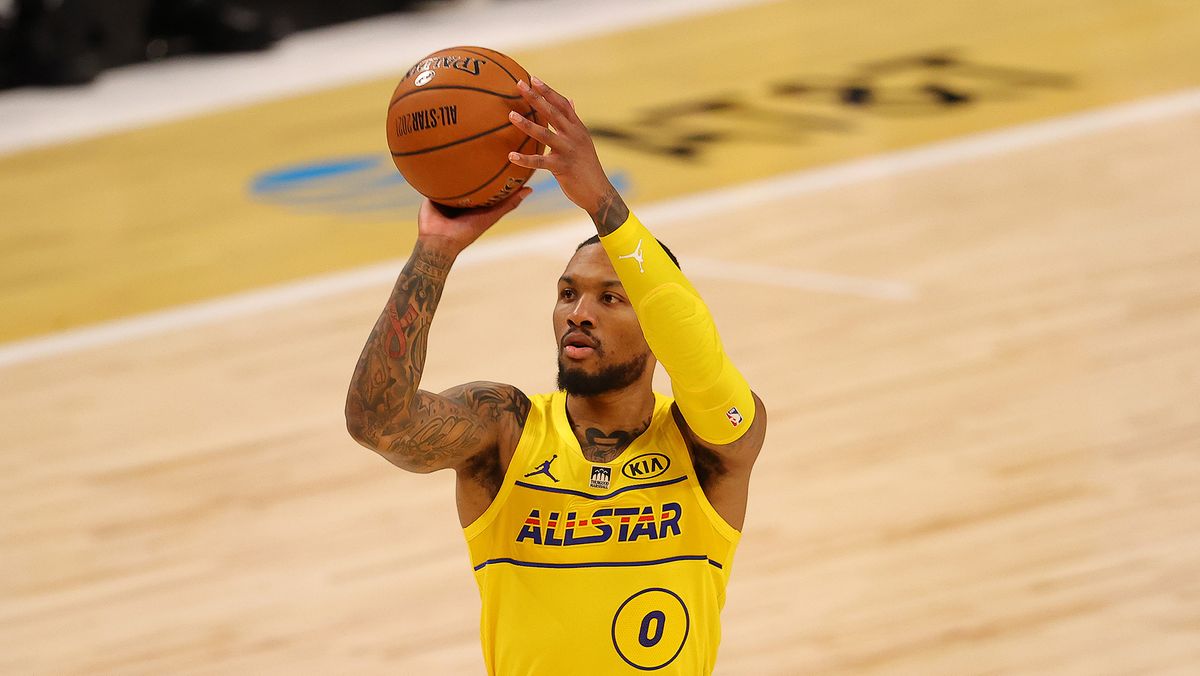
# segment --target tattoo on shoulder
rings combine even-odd
[[[596,211],[590,214],[601,236],[607,235],[613,232],[628,219],[629,209],[617,191],[610,186],[606,193],[602,196]]]
[[[519,426],[523,426],[528,416],[531,406],[531,401],[522,391],[513,386],[494,383],[479,382],[462,386],[459,396],[468,407],[479,412],[492,422],[498,422],[508,416]]]
[[[408,425],[398,430],[388,445],[387,451],[407,457],[417,467],[436,467],[442,465],[449,458],[456,457],[466,450],[478,445],[481,434],[479,427],[470,417],[457,414],[453,411],[434,411],[429,411],[417,423]]]
[[[506,409],[515,417],[519,425],[523,427],[528,417],[531,407],[531,400],[521,391],[514,387],[508,405]]]

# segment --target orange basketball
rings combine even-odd
[[[429,54],[410,69],[397,86],[388,107],[386,137],[395,164],[410,185],[434,201],[454,207],[491,206],[520,189],[534,170],[510,164],[507,153],[540,154],[544,147],[511,124],[507,114],[514,109],[535,122],[538,114],[523,100],[515,84],[520,80],[529,81],[528,72],[512,59],[496,51],[480,47],[454,47]]]

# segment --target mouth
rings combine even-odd
[[[561,342],[561,347],[563,355],[569,359],[580,360],[588,358],[596,353],[599,343],[589,336],[580,331],[572,331],[564,336]]]

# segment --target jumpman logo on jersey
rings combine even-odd
[[[556,453],[552,458],[543,462],[538,468],[531,472],[524,475],[527,478],[540,474],[544,474],[551,478],[556,484],[559,480],[552,475],[550,471],[550,465],[557,457]]]
[[[644,261],[642,249],[642,241],[640,238],[634,251],[629,254],[618,256],[618,260],[627,258],[631,258],[638,263],[640,273],[644,273],[643,263]]]

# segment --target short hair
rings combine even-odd
[[[579,244],[576,249],[577,252],[586,246],[597,244],[600,244],[600,237],[598,234],[592,236]],[[671,250],[662,242],[656,238],[656,240],[663,249],[672,262],[681,270],[681,266],[678,260]]]

